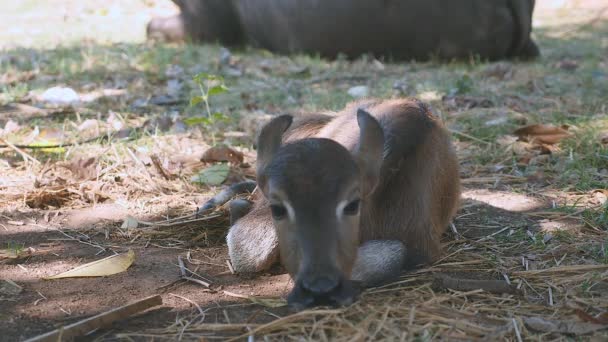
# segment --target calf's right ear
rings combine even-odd
[[[282,139],[284,132],[291,126],[293,119],[291,115],[282,115],[274,118],[262,128],[257,141],[257,151],[256,176],[258,185],[265,194],[266,192],[266,178],[264,173],[265,169],[281,146]]]

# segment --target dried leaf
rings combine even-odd
[[[157,154],[153,154],[149,156],[154,166],[158,172],[162,176],[167,180],[169,180],[173,179],[177,176],[173,174],[163,166],[161,161]]]
[[[608,145],[608,131],[607,131],[599,134],[599,139],[601,144],[604,145]]]
[[[565,70],[571,71],[577,69],[579,66],[578,62],[576,60],[568,59],[564,59],[555,64],[555,67],[558,68]]]
[[[239,164],[243,162],[244,154],[224,145],[218,145],[208,149],[201,158],[201,162],[228,162],[234,164]]]
[[[596,331],[608,328],[608,325],[582,322],[567,321],[549,320],[539,317],[524,317],[523,320],[526,325],[531,329],[541,332],[554,333],[559,333],[581,335],[596,332]]]
[[[91,180],[97,178],[97,159],[94,157],[81,157],[72,159],[69,163],[61,165],[71,171],[73,180]]]
[[[210,185],[219,185],[223,183],[226,179],[228,175],[230,170],[230,166],[225,163],[220,164],[216,164],[203,170],[198,174],[192,177],[191,180],[192,182],[205,184]]]
[[[578,308],[575,308],[574,311],[579,318],[584,321],[596,324],[608,325],[608,313],[605,312],[595,317]]]
[[[127,253],[115,255],[99,260],[83,265],[77,267],[69,271],[61,273],[57,275],[45,278],[46,280],[54,279],[80,277],[96,277],[107,276],[123,272],[127,270],[135,260],[135,253],[130,249]]]
[[[3,128],[2,134],[8,134],[16,132],[20,130],[21,128],[21,126],[16,122],[12,120],[8,120],[5,125],[4,130]]]
[[[39,190],[27,193],[25,197],[25,204],[31,208],[44,209],[51,207],[57,208],[60,207],[67,202],[70,198],[70,193],[65,187],[61,186],[57,186],[53,187],[49,187]]]
[[[78,132],[79,131],[83,131],[90,130],[99,129],[100,125],[98,121],[94,119],[87,119],[81,124],[77,127]]]
[[[517,129],[514,133],[520,140],[528,142],[546,144],[556,144],[565,138],[571,137],[573,135],[568,130],[569,127],[566,125],[558,126],[542,124],[534,124]]]

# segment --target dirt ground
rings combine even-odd
[[[329,61],[307,56],[276,56],[254,49],[232,51],[229,65],[218,63],[225,51],[216,45],[194,46],[144,42],[144,23],[154,15],[175,13],[175,8],[167,1],[107,2],[103,7],[92,1],[28,1],[0,4],[0,144],[41,144],[39,149],[0,148],[0,281],[9,280],[22,288],[14,293],[0,288],[0,341],[20,341],[157,293],[164,304],[87,335],[79,340],[221,340],[231,337],[272,340],[596,340],[608,340],[608,116],[608,12],[603,1],[538,1],[534,36],[544,56],[535,62],[397,63],[365,57],[355,61]],[[235,275],[230,270],[224,238],[228,226],[225,208],[201,217],[193,216],[198,206],[222,188],[193,182],[192,176],[214,163],[201,161],[201,155],[220,142],[244,154],[244,161],[232,162],[226,184],[252,176],[255,152],[252,148],[253,133],[269,115],[300,110],[339,109],[351,99],[347,89],[363,85],[376,97],[416,96],[428,102],[454,134],[463,185],[462,207],[444,238],[444,257],[432,266],[405,275],[396,283],[364,293],[360,301],[349,308],[312,310],[297,314],[282,304],[293,283],[279,268],[256,276]],[[201,71],[224,76],[229,91],[211,99],[211,106],[230,120],[190,124],[203,110],[188,103],[199,92],[191,77]],[[133,250],[136,261],[124,272],[106,277],[42,279],[98,259]],[[45,106],[39,99],[44,90],[57,85],[72,87],[84,100],[79,105],[65,107]],[[490,288],[468,289],[437,285],[438,274],[465,280],[504,282],[517,289],[512,293],[496,293]],[[181,279],[179,259],[199,278],[211,282],[210,287]],[[114,137],[58,148],[47,146],[61,142],[84,141],[107,131]],[[515,130],[533,125],[544,132],[527,141]],[[137,226],[128,226],[132,216],[138,220]]]

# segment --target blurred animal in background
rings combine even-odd
[[[476,57],[492,60],[517,57],[523,59],[539,56],[539,49],[530,36],[532,28],[532,18],[535,0],[302,0],[172,0],[182,10],[178,16],[152,19],[147,26],[148,37],[171,41],[188,40],[199,42],[216,42],[228,46],[240,46],[248,44],[282,54],[300,53],[317,54],[332,59],[341,54],[353,58],[366,53],[399,60],[439,58],[444,60]]]

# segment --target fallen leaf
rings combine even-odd
[[[580,335],[591,333],[600,330],[608,328],[608,325],[582,322],[567,321],[549,320],[539,317],[524,317],[523,321],[529,328],[540,332],[569,334]]]
[[[239,164],[243,162],[244,155],[240,152],[233,149],[225,145],[218,145],[208,149],[201,158],[201,162],[222,162],[226,161],[235,164]]]
[[[3,134],[8,134],[16,132],[20,130],[21,128],[21,126],[16,122],[12,120],[8,120],[5,125],[3,132]]]
[[[25,204],[31,208],[46,209],[49,207],[53,207],[57,208],[60,207],[70,199],[70,193],[65,187],[61,186],[56,186],[54,187],[49,187],[39,190],[30,192],[26,194],[25,199]]]
[[[96,157],[79,157],[77,158],[73,158],[69,163],[65,164],[60,164],[60,166],[64,167],[71,171],[73,180],[91,180],[97,178],[97,161]]]
[[[44,278],[48,280],[64,278],[83,277],[96,277],[107,276],[123,272],[127,270],[135,260],[135,253],[130,249],[127,253],[115,255],[80,266],[68,271],[50,277]]]
[[[163,166],[161,161],[157,154],[153,154],[149,156],[152,162],[152,163],[156,169],[166,180],[170,180],[175,178],[177,176],[173,174]]]
[[[556,144],[565,138],[571,137],[573,135],[568,130],[569,126],[565,125],[559,126],[544,124],[534,124],[517,129],[514,133],[520,140],[528,142],[548,144]]]
[[[601,144],[606,145],[608,145],[608,131],[607,131],[599,134],[599,139]]]
[[[595,317],[578,308],[575,308],[574,311],[579,318],[584,321],[596,324],[608,325],[608,313],[605,312]]]
[[[192,177],[191,180],[192,182],[205,184],[214,186],[219,185],[225,181],[228,175],[230,170],[230,166],[224,162],[220,164],[216,164],[204,169],[198,174]]]
[[[101,126],[100,125],[98,121],[94,119],[87,119],[81,124],[77,127],[77,130],[80,131],[90,130],[97,129]]]
[[[571,71],[577,69],[579,66],[578,62],[575,60],[567,59],[563,59],[555,64],[555,67],[565,70]]]

